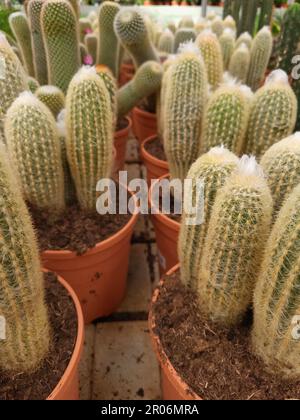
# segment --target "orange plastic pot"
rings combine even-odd
[[[142,143],[141,150],[141,154],[143,162],[147,170],[147,180],[149,187],[151,186],[151,182],[152,180],[156,180],[169,173],[169,166],[167,161],[165,161],[158,159],[154,156],[149,153],[146,149],[146,145],[148,144],[155,139],[156,139],[156,136],[153,136],[148,138]]]
[[[46,400],[79,400],[79,377],[78,372],[79,364],[81,357],[83,349],[84,341],[84,320],[80,303],[77,296],[73,290],[67,282],[62,278],[58,275],[58,280],[67,291],[71,297],[73,301],[76,310],[77,316],[77,336],[75,345],[71,359],[68,366],[61,379],[53,391]],[[42,270],[45,272],[48,270]]]
[[[154,350],[161,368],[161,375],[163,399],[166,400],[202,400],[199,396],[193,392],[191,388],[184,382],[173,366],[164,350],[160,339],[155,332],[156,326],[156,321],[153,312],[153,305],[159,300],[159,289],[156,289],[153,296],[149,316],[149,322],[150,334]],[[179,265],[175,265],[166,275],[171,275],[179,269]],[[161,279],[160,286],[163,282]]]
[[[135,107],[132,112],[133,124],[133,130],[135,135],[140,143],[141,143],[148,138],[152,136],[157,135],[157,118],[156,114],[150,113],[143,110],[137,107]]]
[[[116,172],[118,172],[124,169],[127,142],[130,132],[132,126],[132,122],[130,118],[128,117],[126,118],[127,122],[127,126],[125,128],[115,132],[114,139],[114,144],[116,151],[115,163],[114,167]]]
[[[178,242],[180,226],[180,223],[177,222],[168,217],[157,210],[157,214],[152,214],[151,218],[154,228],[155,233],[158,252],[158,260],[159,264],[160,274],[163,275],[167,272],[179,262],[177,246],[178,246]],[[151,208],[154,206],[152,200],[152,192],[154,187],[156,183],[163,179],[169,178],[169,173],[159,179],[157,182],[152,185],[149,191],[149,203]]]
[[[62,276],[70,285],[74,290],[78,297],[82,308],[85,322],[87,324],[98,318],[107,316],[113,313],[120,305],[124,298],[126,291],[131,239],[133,231],[138,215],[134,213],[125,227],[111,237],[99,243],[92,249],[80,256],[70,251],[46,251],[42,253],[42,257],[43,265],[48,269]]]

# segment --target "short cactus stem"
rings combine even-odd
[[[56,118],[65,105],[65,96],[63,92],[58,88],[55,86],[48,85],[44,85],[44,86],[39,87],[35,93],[38,99],[46,105],[52,113],[55,118]]]
[[[196,45],[200,48],[207,70],[208,81],[214,91],[218,86],[219,86],[222,80],[223,76],[223,59],[221,46],[218,39],[215,34],[208,30],[204,30],[198,37],[196,41]]]
[[[236,48],[231,57],[229,65],[229,73],[238,81],[244,84],[246,83],[247,78],[249,70],[250,62],[250,53],[249,49],[246,44],[242,43]]]

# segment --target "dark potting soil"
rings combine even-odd
[[[180,214],[175,214],[175,201],[173,196],[171,196],[170,201],[170,214],[166,214],[163,210],[162,202],[160,199],[159,207],[160,213],[162,213],[167,217],[176,222],[180,223],[181,221],[182,215]]]
[[[51,327],[51,341],[49,353],[38,370],[30,373],[22,373],[16,374],[0,371],[0,400],[45,400],[53,391],[61,379],[71,359],[75,345],[77,336],[77,319],[76,310],[72,300],[65,288],[57,281],[57,277],[52,273],[44,273],[46,293],[45,297],[48,309],[49,319]]]
[[[116,130],[116,132],[120,131],[128,127],[129,124],[127,119],[126,118],[122,118],[117,121]]]
[[[286,382],[277,377],[266,372],[263,362],[254,356],[251,352],[251,323],[249,319],[241,326],[232,330],[223,329],[205,321],[199,309],[195,293],[185,288],[180,281],[180,271],[170,276],[165,277],[163,286],[161,286],[159,298],[153,308],[156,324],[155,332],[161,340],[162,347],[175,369],[192,390],[204,400],[277,400],[300,399],[300,382]]]
[[[156,138],[148,142],[145,146],[146,151],[151,155],[158,159],[163,161],[167,161],[167,160],[162,142],[159,138],[160,137],[156,137]]]

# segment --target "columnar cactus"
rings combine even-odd
[[[289,84],[287,75],[282,70],[275,70],[268,78],[265,85],[255,93],[252,108],[250,115],[246,138],[246,153],[259,157],[265,153],[267,149],[277,142],[290,135],[293,131],[295,126],[297,111],[297,100]]]
[[[120,10],[120,6],[116,3],[111,1],[106,1],[100,6],[99,15],[99,32],[98,45],[97,64],[106,65],[112,72],[115,77],[118,78],[119,68],[119,60],[120,44],[117,36],[114,30],[114,21],[116,16]]]
[[[243,32],[238,38],[236,42],[235,48],[238,48],[240,45],[244,44],[251,50],[253,39],[251,35],[247,32]]]
[[[227,70],[229,66],[230,60],[234,51],[235,47],[235,37],[234,32],[230,29],[225,29],[222,35],[220,36],[219,41],[221,46],[223,57],[223,61],[224,69]]]
[[[262,156],[261,164],[267,176],[269,187],[270,187],[274,202],[274,214],[277,215],[283,204],[286,199],[300,182],[300,132],[286,138],[275,144]]]
[[[221,325],[228,327],[233,326],[241,321],[251,303],[266,240],[268,238],[271,220],[272,206],[272,198],[265,178],[262,169],[257,165],[254,157],[249,158],[245,155],[238,164],[238,169],[228,180],[223,188],[218,192],[211,216],[199,271],[197,288],[199,297],[199,305],[207,318]]]
[[[268,27],[264,27],[264,28],[260,30],[254,39],[252,45],[250,55],[250,62],[247,80],[247,85],[251,87],[253,91],[256,91],[260,86],[264,79],[265,73],[267,69],[269,61],[271,56],[273,44],[273,40],[271,32]]]
[[[68,91],[66,99],[66,121],[67,135],[66,142],[68,159],[73,179],[74,179],[78,200],[82,209],[88,212],[96,212],[96,188],[98,181],[111,175],[112,165],[113,143],[113,134],[112,125],[113,119],[109,95],[104,83],[97,74],[95,68],[82,68],[74,77],[71,82]]]
[[[259,31],[262,27],[266,26],[271,25],[273,10],[273,8],[274,0],[263,0],[265,1],[261,1],[261,10],[259,20],[258,27]]]
[[[3,144],[0,148],[0,195],[1,199],[0,212],[0,226],[1,244],[0,253],[1,265],[0,288],[0,316],[6,320],[6,339],[0,342],[0,366],[1,370],[14,373],[35,371],[47,355],[50,347],[50,326],[44,298],[44,288],[43,277],[39,260],[39,253],[30,218],[12,170]]]
[[[157,92],[160,88],[163,74],[162,66],[158,63],[149,61],[144,64],[139,68],[134,77],[131,81],[121,88],[118,92],[117,98],[118,106],[118,114],[119,118],[126,115],[134,106],[144,98],[149,96]]]
[[[224,25],[222,19],[218,16],[212,21],[211,26],[211,28],[212,32],[216,34],[217,37],[220,37],[222,34],[224,30]]]
[[[244,84],[246,83],[247,78],[249,70],[250,62],[250,53],[249,49],[246,44],[242,43],[236,48],[231,57],[229,65],[229,73],[238,81]]]
[[[38,88],[35,94],[37,98],[47,106],[52,113],[56,119],[58,115],[65,105],[65,96],[63,92],[58,88],[55,86],[47,85],[45,85]]]
[[[263,360],[270,372],[282,378],[292,380],[299,380],[300,374],[299,354],[300,350],[299,329],[300,297],[299,277],[300,267],[300,187],[299,184],[286,201],[284,206],[279,214],[275,225],[267,243],[265,255],[261,268],[254,296],[254,325],[252,338],[254,351]]]
[[[93,63],[95,64],[97,60],[98,41],[98,40],[97,36],[94,34],[87,34],[84,39],[85,45],[89,54],[92,58],[93,59]]]
[[[176,31],[174,42],[174,53],[177,53],[179,48],[183,44],[189,43],[191,41],[195,41],[196,37],[196,33],[194,29],[182,28],[181,28]]]
[[[165,109],[164,113],[165,121],[164,133],[165,137],[164,141],[166,153],[170,167],[171,177],[184,180],[191,166],[199,156],[200,150],[200,144],[202,117],[208,94],[207,74],[206,73],[205,65],[200,55],[187,51],[179,55],[176,61],[170,68],[170,77],[168,84],[165,101]]]
[[[238,10],[241,6],[241,17],[237,16],[239,20],[238,31],[239,29],[239,34],[246,31],[250,33],[251,34],[253,34],[255,26],[256,18],[259,5],[259,0],[239,0],[240,6],[239,8],[239,5],[237,5]]]
[[[113,119],[113,130],[115,130],[115,127],[117,120],[118,101],[117,96],[117,85],[116,80],[109,69],[105,66],[98,65],[96,68],[96,71],[99,77],[102,79],[109,94],[111,106],[112,115]]]
[[[158,56],[151,40],[150,39],[147,27],[144,19],[142,15],[138,10],[130,9],[122,9],[116,16],[114,25],[116,33],[120,41],[132,56],[136,67],[137,68],[147,61],[158,61]]]
[[[165,53],[170,54],[174,53],[174,40],[175,42],[174,34],[168,29],[166,29],[161,36],[158,45],[158,50]]]
[[[33,58],[30,29],[27,18],[25,14],[21,12],[14,12],[9,17],[9,23],[13,33],[18,42],[19,50],[21,53],[22,58],[22,62],[23,62],[28,75],[34,77],[35,73],[34,71]]]
[[[44,0],[30,0],[28,7],[28,16],[30,25],[33,55],[34,68],[35,72],[35,76],[40,84],[43,85],[48,83],[48,75],[46,54],[44,44],[41,25],[41,13]]]
[[[222,80],[223,76],[223,60],[221,47],[217,37],[210,30],[204,30],[198,37],[196,41],[197,46],[199,47],[203,57],[207,70],[208,81],[212,88],[215,89],[218,87]]]
[[[252,93],[247,86],[236,85],[233,83],[229,85],[223,85],[212,94],[204,114],[203,123],[203,129],[201,147],[204,153],[208,152],[213,147],[224,145],[224,147],[240,156],[244,148],[244,143],[249,117],[252,98]]]
[[[36,91],[40,86],[38,82],[35,78],[31,77],[28,77],[27,79],[28,85],[28,89],[33,93],[37,92]]]
[[[45,46],[48,65],[48,70],[49,84],[54,85],[66,92],[71,79],[78,70],[81,64],[79,44],[79,39],[78,26],[74,10],[70,4],[64,0],[46,0],[42,9],[41,17],[43,36]]]
[[[93,32],[92,26],[90,20],[87,18],[80,18],[79,21],[79,30],[80,42],[83,43],[86,34],[89,33]]]
[[[63,211],[65,204],[64,199],[63,178],[63,174],[61,158],[58,135],[55,120],[49,109],[30,92],[24,92],[16,100],[9,109],[6,115],[5,124],[5,133],[9,154],[17,170],[26,200],[37,208],[47,208],[57,212]]]
[[[201,156],[192,166],[188,173],[187,178],[193,180],[193,189],[190,195],[196,199],[196,182],[201,179],[204,184],[204,223],[193,225],[187,223],[187,220],[190,216],[184,213],[182,218],[181,225],[178,249],[181,266],[181,279],[184,284],[193,288],[197,286],[202,253],[212,210],[218,190],[223,187],[227,179],[237,167],[238,162],[238,158],[233,154],[224,148],[212,148],[208,153]]]

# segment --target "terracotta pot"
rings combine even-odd
[[[120,130],[115,132],[114,139],[114,144],[116,151],[116,153],[114,169],[117,173],[122,170],[124,169],[125,160],[126,154],[127,141],[129,136],[132,125],[132,120],[128,117],[126,118],[127,122],[127,126],[124,128]]]
[[[131,81],[135,73],[135,68],[133,64],[122,64],[120,73],[119,82],[120,87],[121,87]]]
[[[179,262],[177,247],[180,227],[180,223],[173,220],[167,216],[159,212],[158,214],[151,214],[151,220],[153,224],[155,233],[158,252],[158,260],[159,264],[160,274],[163,275],[167,272]],[[152,208],[152,193],[155,182],[151,187],[149,191],[149,204]],[[169,173],[159,179],[157,182],[163,179],[169,178]]]
[[[201,400],[201,398],[193,392],[191,388],[183,381],[173,366],[165,352],[162,344],[157,334],[155,333],[156,323],[152,308],[159,298],[159,289],[156,289],[153,296],[149,316],[149,326],[152,343],[161,368],[162,391],[164,400]],[[170,270],[166,275],[171,275],[179,269],[179,264]],[[162,285],[163,281],[159,284]]]
[[[149,187],[151,186],[151,182],[152,180],[156,180],[169,173],[169,166],[167,161],[164,161],[157,158],[149,153],[146,149],[146,145],[151,142],[151,141],[156,139],[156,136],[152,136],[147,139],[142,143],[141,150],[141,154],[143,162],[147,170],[147,180]]]
[[[92,249],[80,256],[70,251],[46,251],[42,253],[42,257],[43,265],[48,269],[62,276],[70,285],[74,290],[78,297],[82,307],[85,323],[87,324],[98,318],[108,316],[114,312],[120,305],[124,298],[126,291],[131,239],[133,231],[138,215],[134,214],[130,219],[126,226],[114,235],[106,240],[99,243]]]
[[[141,143],[148,138],[152,136],[157,135],[157,119],[156,114],[150,113],[143,110],[137,107],[135,107],[132,112],[133,124],[133,130],[135,135],[139,141]]]
[[[77,336],[75,345],[71,359],[67,368],[58,384],[53,391],[46,400],[79,400],[79,382],[78,369],[83,349],[84,341],[84,320],[80,303],[77,296],[73,290],[70,286],[65,280],[58,276],[58,280],[62,285],[68,292],[72,299],[76,309],[77,317]],[[42,270],[45,272],[48,270]]]

